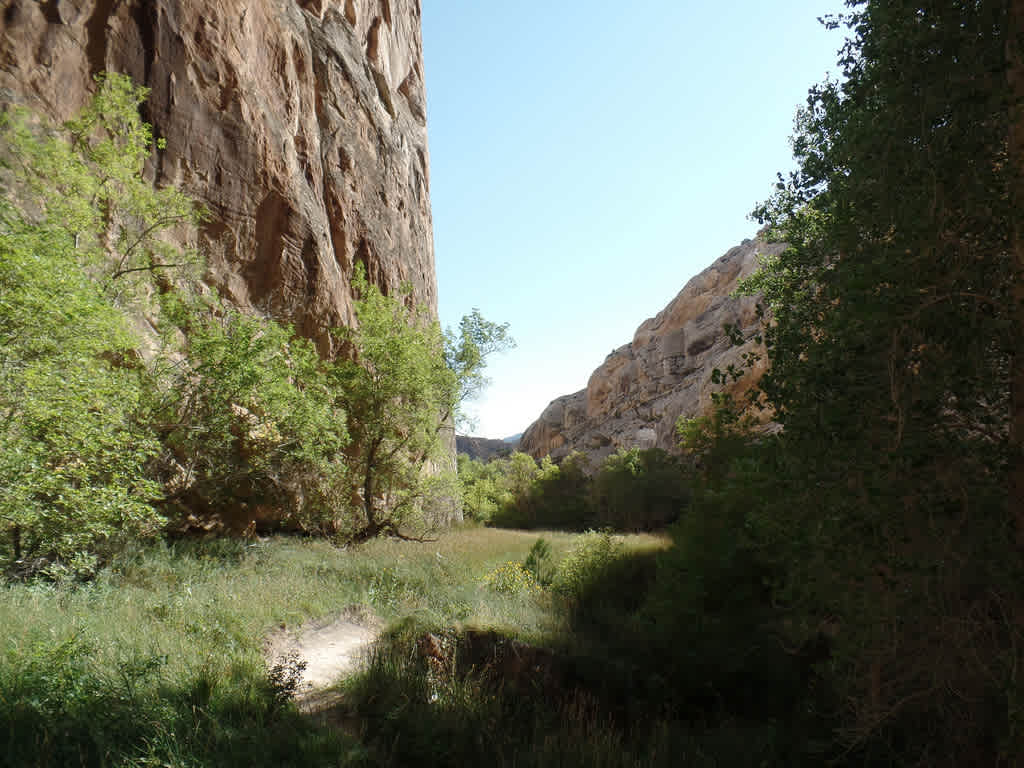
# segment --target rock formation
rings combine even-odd
[[[407,282],[413,287],[413,300],[436,315],[437,297],[430,204],[420,0],[0,0],[0,104],[19,103],[56,121],[66,120],[87,104],[94,87],[93,76],[102,71],[124,73],[151,90],[142,115],[167,144],[145,171],[155,185],[175,185],[207,208],[210,218],[197,230],[176,232],[177,244],[195,247],[207,260],[205,280],[237,307],[293,323],[327,355],[334,353],[330,328],[353,322],[351,279],[356,262],[365,264],[370,281],[387,293]]]
[[[485,462],[495,457],[502,457],[507,456],[517,449],[518,442],[505,439],[494,439],[457,435],[456,440],[457,453],[466,455],[472,459],[477,459]]]
[[[152,90],[144,116],[168,145],[148,171],[156,184],[175,184],[208,208],[212,217],[199,231],[178,233],[181,242],[197,246],[208,262],[207,280],[237,306],[288,320],[330,353],[329,328],[352,321],[351,276],[355,262],[364,262],[371,280],[387,292],[407,281],[413,285],[415,300],[436,312],[436,281],[433,256],[419,0],[124,0],[0,0],[0,101],[18,101],[59,121],[70,117],[87,102],[96,72],[123,72]]]
[[[724,388],[711,382],[713,369],[742,364],[742,349],[732,346],[723,329],[727,323],[751,333],[757,325],[755,297],[729,297],[739,280],[756,270],[758,253],[777,254],[784,246],[746,239],[688,282],[678,295],[655,317],[647,320],[637,329],[632,342],[614,350],[592,374],[585,390],[555,399],[523,435],[519,449],[538,458],[550,454],[556,461],[575,449],[587,453],[596,463],[620,448],[655,447],[671,450],[676,446],[675,423],[680,416],[693,417],[707,412],[713,391],[727,391],[738,399],[757,381],[764,370],[764,358],[741,379]]]

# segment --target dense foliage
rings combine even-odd
[[[96,96],[82,114],[66,126],[70,140],[44,134],[24,111],[10,110],[0,122],[3,198],[0,221],[0,406],[4,414],[0,437],[0,507],[5,563],[27,571],[63,563],[78,572],[90,572],[96,557],[132,537],[153,535],[163,521],[154,506],[161,490],[147,469],[158,445],[152,425],[139,418],[149,381],[137,354],[139,342],[121,308],[139,298],[138,274],[161,274],[171,252],[157,237],[169,225],[197,221],[200,214],[184,196],[172,189],[156,190],[141,179],[142,165],[153,145],[150,128],[139,120],[137,108],[145,93],[121,77],[99,78]],[[174,264],[182,268],[190,259],[183,255]]]
[[[95,97],[76,119],[53,131],[24,111],[10,110],[0,121],[3,196],[0,212],[0,561],[9,572],[90,575],[97,563],[131,540],[157,535],[170,517],[175,526],[249,530],[283,524],[333,536],[362,538],[397,530],[430,500],[436,507],[445,501],[436,465],[462,403],[482,390],[487,356],[512,345],[506,325],[492,324],[475,311],[447,335],[406,295],[386,297],[359,272],[355,277],[357,328],[337,330],[348,357],[323,361],[311,343],[280,322],[231,310],[197,279],[201,260],[163,240],[170,227],[198,225],[204,213],[174,187],[156,188],[143,177],[144,162],[160,147],[138,113],[147,92],[124,76],[98,76]]]
[[[851,35],[841,51],[842,78],[813,87],[797,120],[793,145],[798,168],[755,213],[770,237],[789,244],[742,288],[764,296],[762,337],[772,366],[754,397],[784,429],[775,436],[746,434],[724,400],[709,418],[681,423],[680,436],[693,471],[690,502],[672,532],[677,546],[663,556],[636,604],[608,613],[613,579],[594,587],[589,615],[603,631],[649,654],[643,680],[666,680],[669,706],[724,729],[743,721],[764,737],[764,753],[786,764],[923,765],[1014,765],[1024,757],[1021,681],[1024,617],[1017,597],[1024,575],[1020,531],[1020,401],[1020,255],[1021,104],[1021,18],[1003,2],[851,0],[848,15],[826,21]]]
[[[439,463],[454,435],[454,425],[461,403],[477,394],[485,383],[481,372],[488,355],[513,345],[506,326],[488,322],[476,311],[462,319],[459,333],[444,333],[423,309],[410,308],[408,287],[397,297],[387,296],[367,282],[360,264],[353,282],[359,298],[356,304],[357,325],[352,329],[339,329],[339,335],[355,349],[355,359],[338,361],[330,373],[348,417],[353,440],[348,458],[352,475],[352,498],[360,500],[364,519],[356,534],[360,539],[395,530],[428,503],[437,511],[455,491],[439,475],[424,473],[425,462]]]
[[[560,559],[540,540],[514,558],[484,558],[470,594],[487,596],[491,618],[510,604],[560,612],[547,650],[511,645],[491,632],[488,659],[463,675],[447,660],[413,654],[417,625],[396,628],[348,693],[375,750],[392,761],[442,765],[521,758],[555,763],[580,743],[592,763],[595,737],[616,753],[606,764],[673,764],[673,754],[717,765],[1010,766],[1024,761],[1024,609],[1019,484],[1024,393],[1020,331],[1024,65],[1020,54],[1024,17],[1000,0],[849,0],[850,14],[827,21],[851,35],[841,52],[842,80],[815,85],[798,117],[793,145],[799,167],[755,213],[770,235],[789,244],[742,287],[764,297],[762,337],[772,365],[754,398],[783,428],[778,434],[750,433],[722,398],[709,416],[679,423],[681,457],[657,451],[624,450],[594,468],[579,454],[557,465],[518,454],[486,464],[459,458],[460,493],[468,516],[497,526],[646,529],[670,523],[674,545],[666,551],[627,551],[608,533],[588,535]],[[432,495],[424,465],[436,456],[463,399],[480,389],[485,356],[508,345],[507,330],[471,314],[456,333],[445,334],[400,294],[388,297],[356,275],[358,327],[340,333],[352,357],[327,364],[287,328],[226,312],[214,300],[187,295],[167,278],[169,264],[189,264],[159,243],[160,227],[196,216],[185,200],[137,182],[149,132],[133,115],[142,93],[108,77],[98,106],[68,127],[73,142],[44,138],[22,118],[5,123],[12,156],[0,226],[0,502],[5,566],[89,569],[121,540],[157,531],[159,498],[287,507],[311,528],[360,536],[399,530]],[[8,710],[34,735],[64,721],[82,745],[90,725],[67,707],[116,710],[160,661],[126,660],[120,680],[96,682],[74,643],[54,650],[43,644],[2,673],[32,706]],[[470,616],[466,599],[374,563],[365,600],[394,616],[404,600],[441,600],[434,618],[449,625]],[[123,309],[149,300],[160,306],[166,351],[142,361]],[[185,691],[176,716],[185,740],[192,712],[210,707],[210,690]],[[235,643],[230,626],[184,620],[183,631]],[[437,581],[453,591],[458,582],[439,549],[428,558]],[[529,657],[543,674],[524,682],[522,659]],[[431,628],[454,643],[480,636]],[[303,575],[353,582],[310,565]],[[139,742],[166,744],[148,732]]]
[[[530,456],[517,452],[506,458],[497,458],[484,462],[461,455],[457,461],[464,512],[475,520],[503,527],[579,529],[604,528],[626,531],[653,530],[664,526],[677,518],[686,505],[690,480],[680,459],[656,448],[622,450],[610,456],[594,471],[586,454],[575,452],[556,464],[547,457],[538,464]]]
[[[145,378],[139,367],[129,362],[136,341],[122,314],[113,307],[75,259],[73,237],[62,226],[32,225],[7,208],[0,235],[0,487],[0,522],[6,561],[31,570],[40,558],[55,556],[70,563],[75,570],[92,570],[92,556],[117,545],[125,537],[152,535],[163,522],[153,505],[160,495],[160,488],[147,473],[147,465],[157,451],[156,433],[136,418],[144,394]]]
[[[199,518],[224,509],[238,509],[265,525],[275,518],[297,522],[308,530],[334,533],[347,501],[344,495],[347,466],[342,452],[348,444],[346,415],[328,377],[327,371],[312,343],[270,319],[248,316],[222,307],[214,297],[189,302],[176,292],[163,299],[165,318],[178,320],[184,345],[173,334],[155,368],[152,411],[161,434],[163,450],[159,461],[171,506]]]
[[[758,561],[772,565],[772,597],[787,619],[787,643],[799,648],[825,638],[831,651],[820,671],[835,689],[836,739],[853,755],[870,764],[995,764],[1021,757],[1019,664],[1024,616],[1014,605],[1022,574],[1012,511],[1007,504],[1008,471],[1018,459],[1010,449],[1010,370],[1019,342],[1013,331],[1011,221],[1021,213],[1011,207],[1012,166],[1008,163],[1007,16],[1004,2],[849,2],[853,11],[842,20],[852,35],[841,53],[843,80],[813,87],[797,122],[793,145],[799,168],[755,214],[788,249],[767,261],[745,290],[763,292],[767,311],[764,331],[771,367],[760,389],[784,429],[783,436],[743,461],[771,463],[775,479],[732,528],[752,538]]]

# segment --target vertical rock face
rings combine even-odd
[[[737,282],[757,269],[757,254],[777,254],[785,246],[746,239],[688,282],[679,294],[655,317],[647,320],[637,329],[632,342],[614,350],[592,374],[586,389],[554,400],[522,436],[519,449],[539,458],[549,454],[556,460],[576,449],[599,461],[620,448],[655,447],[672,450],[677,442],[674,428],[679,416],[693,417],[707,412],[711,394],[724,388],[711,382],[713,369],[725,370],[729,364],[740,366],[742,350],[732,346],[723,329],[725,323],[738,327],[748,334],[757,326],[755,297],[730,298]],[[764,358],[742,378],[724,389],[738,399],[761,377],[765,363]]]
[[[351,277],[355,262],[364,262],[371,280],[388,292],[409,281],[416,301],[436,311],[436,282],[433,253],[419,0],[46,0],[0,0],[0,101],[18,101],[61,121],[72,115],[89,99],[93,75],[103,70],[125,73],[152,90],[144,116],[168,145],[149,170],[156,184],[175,184],[206,206],[212,217],[198,232],[180,232],[181,241],[197,246],[208,260],[208,280],[236,305],[290,321],[330,352],[329,328],[352,321]]]

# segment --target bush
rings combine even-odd
[[[654,583],[638,615],[652,656],[657,659],[679,711],[693,715],[710,713],[722,723],[731,718],[776,724],[774,739],[778,750],[795,749],[793,764],[806,759],[805,750],[818,748],[832,724],[826,720],[836,702],[822,672],[830,654],[830,638],[819,632],[805,632],[794,620],[794,612],[780,610],[773,589],[783,578],[786,566],[773,542],[765,536],[764,500],[780,493],[775,454],[763,445],[722,469],[720,484],[697,488],[689,511],[671,528],[675,546],[660,557]]]
[[[196,260],[169,247],[159,236],[172,225],[196,223],[202,216],[189,199],[173,188],[155,189],[142,178],[142,166],[154,147],[150,127],[141,121],[138,108],[147,93],[124,76],[98,76],[96,94],[77,118],[65,124],[66,136],[47,135],[24,111],[12,110],[0,117],[0,145],[4,199],[0,208],[0,444],[0,527],[4,534],[0,562],[22,574],[45,568],[61,573],[90,574],[97,562],[130,538],[153,536],[164,522],[154,507],[161,490],[148,471],[157,449],[156,434],[145,418],[142,399],[153,383],[136,350],[139,346],[123,308],[147,292],[138,289],[167,268],[194,265]]]
[[[508,481],[507,487],[511,498],[492,518],[492,523],[505,527],[538,528],[549,527],[584,530],[592,518],[592,507],[590,501],[590,480],[587,470],[587,457],[575,451],[556,466],[548,456],[543,460],[539,469],[533,459],[523,454],[514,453],[507,465]]]
[[[530,457],[517,453],[507,460],[495,459],[487,464],[460,458],[460,477],[466,509],[477,518],[502,527],[584,529],[591,527],[603,527],[624,531],[653,530],[664,526],[677,518],[687,503],[690,480],[680,459],[658,449],[625,449],[608,458],[593,477],[586,454],[574,452],[557,464],[545,457],[539,468]]]
[[[596,524],[626,531],[653,530],[671,523],[678,517],[686,504],[689,496],[689,480],[679,459],[658,448],[623,450],[606,459],[593,479],[593,492]]]
[[[485,463],[460,453],[457,457],[458,478],[464,516],[468,519],[483,523],[488,523],[499,509],[506,491],[500,473],[500,464],[497,462]]]
[[[602,573],[623,555],[623,544],[606,531],[601,533],[589,532],[563,560],[559,565],[552,583],[553,588],[561,594],[572,597],[580,597]]]
[[[472,519],[485,523],[492,523],[511,527],[517,525],[527,507],[529,490],[539,471],[536,462],[526,454],[514,452],[509,457],[497,458],[485,463],[462,455],[458,455],[458,470],[464,513]]]
[[[573,452],[556,465],[548,458],[542,461],[540,472],[531,486],[528,499],[530,527],[554,527],[575,530],[585,529],[593,521],[593,509],[590,497],[591,480],[588,471],[588,460],[584,453]]]
[[[154,416],[163,427],[164,467],[173,486],[173,498],[191,511],[244,509],[263,505],[273,508],[275,517],[295,520],[311,531],[332,532],[338,528],[338,511],[349,501],[344,496],[345,465],[342,452],[348,441],[344,411],[336,404],[324,367],[312,343],[272,320],[226,310],[216,301],[189,300],[173,295],[164,298],[165,313],[187,332],[181,352],[174,343],[165,350],[164,369]]]
[[[514,561],[509,561],[494,569],[483,577],[482,583],[493,591],[502,594],[521,594],[525,592],[539,592],[542,587],[528,568],[522,563]]]
[[[91,573],[97,558],[106,556],[126,538],[153,536],[163,523],[153,505],[160,497],[160,487],[147,476],[147,464],[158,449],[154,432],[139,420],[140,403],[148,381],[131,353],[136,343],[122,314],[114,308],[77,262],[72,235],[61,228],[29,224],[8,208],[3,213],[5,233],[0,238],[0,401],[0,529],[4,531],[0,562],[25,573],[59,561],[79,575]]]

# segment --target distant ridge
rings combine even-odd
[[[457,453],[466,455],[472,458],[487,461],[495,457],[507,456],[517,448],[519,436],[514,436],[510,438],[496,439],[464,436],[458,435],[456,439]]]

